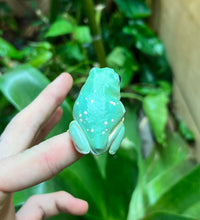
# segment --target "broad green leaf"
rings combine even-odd
[[[138,69],[138,65],[134,57],[126,48],[121,47],[117,47],[108,55],[107,60],[108,66],[114,69],[121,77],[121,85],[120,83],[121,88],[123,88],[127,86],[131,81],[131,80],[134,75],[135,71],[139,70]]]
[[[131,220],[140,219],[143,215],[144,217],[146,212],[150,213],[154,211],[156,212],[160,210],[155,208],[154,203],[159,205],[159,201],[163,200],[164,201],[167,194],[177,185],[177,192],[179,192],[179,188],[183,185],[178,185],[181,182],[184,183],[183,179],[189,175],[193,170],[195,163],[188,160],[188,154],[189,152],[186,144],[179,134],[171,133],[167,133],[167,135],[165,147],[155,147],[152,153],[147,159],[142,162],[145,166],[142,178],[139,179],[138,184],[136,189],[133,193],[131,201],[129,207],[129,219]],[[173,200],[177,200],[179,197],[174,190],[172,195],[171,193],[171,197],[170,206]],[[188,213],[187,217],[188,216],[196,217],[197,213],[194,207],[193,215]],[[195,202],[190,205],[185,206],[185,210],[196,204]],[[190,182],[187,187],[193,190],[193,184]],[[168,210],[168,205],[164,206],[163,204],[163,211]],[[183,192],[182,200],[187,200],[187,195],[183,198],[184,194]],[[196,192],[198,196],[198,191],[196,187],[193,193]],[[173,213],[178,213],[178,211],[172,210]],[[177,204],[181,203],[181,199]],[[140,172],[141,175],[141,169]]]
[[[200,164],[199,164],[193,169],[179,181],[174,185],[165,193],[163,195],[160,199],[158,199],[156,203],[148,208],[148,212],[152,212],[160,210],[161,211],[166,211],[181,214],[185,212],[185,210],[192,206],[198,202],[199,202],[200,194]]]
[[[168,170],[172,169],[172,168],[177,166],[183,162],[181,161],[186,161],[188,157],[189,151],[188,147],[182,138],[178,133],[167,132],[166,137],[166,142],[165,147],[161,147],[156,145],[155,146],[152,152],[149,156],[145,161],[145,175],[146,181],[147,183],[151,181],[164,173]]]
[[[22,58],[19,51],[17,51],[17,49],[5,40],[2,38],[0,38],[0,57],[7,57],[15,59],[20,59]]]
[[[147,188],[149,205],[153,205],[154,204],[167,192],[177,183],[185,176],[191,171],[194,166],[194,162],[193,162],[189,160],[185,160],[179,164],[172,167],[166,170],[159,175],[150,182],[147,184]]]
[[[45,36],[46,37],[55,37],[71,33],[73,32],[73,28],[74,28],[73,24],[69,21],[68,20],[59,18],[59,19],[54,22],[50,27],[48,31]]]
[[[163,212],[155,212],[155,213],[148,215],[140,220],[197,220],[199,219],[193,218],[192,218],[185,216],[175,214]]]
[[[143,186],[141,183],[138,183],[136,188],[133,193],[132,196],[129,206],[129,209],[128,216],[127,220],[138,220],[142,218],[145,214],[146,206],[145,194]]]
[[[108,219],[112,219],[119,220],[127,218],[128,208],[131,197],[131,193],[135,190],[135,187],[137,183],[138,177],[138,172],[136,152],[134,148],[127,147],[121,146],[115,156],[108,155],[106,169],[106,179],[108,195],[106,200],[108,209]],[[125,137],[126,139],[126,134]]]
[[[1,91],[4,95],[19,111],[21,110],[33,101],[40,92],[48,85],[49,81],[43,74],[36,69],[27,64],[26,65],[22,65],[6,73],[2,76],[0,78],[0,89]],[[50,136],[66,131],[68,129],[68,125],[72,119],[72,112],[70,107],[65,100],[62,105],[63,110],[63,117],[62,119],[58,124],[52,131],[50,134]]]
[[[47,78],[43,75],[36,69],[28,65],[23,65],[11,70],[0,77],[0,88],[5,97],[19,110],[23,109],[25,107],[32,102],[34,98],[47,86],[49,82]]]
[[[164,54],[164,47],[162,43],[158,37],[154,34],[144,22],[140,21],[137,21],[132,24],[133,25],[128,26],[123,29],[124,33],[128,34],[132,36],[133,36],[134,41],[135,45],[136,48],[146,54],[155,56],[159,56]]]
[[[200,218],[200,199],[199,201],[195,203],[187,209],[185,210],[183,214],[186,216],[187,216],[198,219]]]
[[[137,152],[137,162],[138,172],[137,185],[135,189],[134,189],[130,198],[129,208],[128,213],[128,220],[134,220],[138,219],[143,216],[144,216],[146,207],[146,199],[144,185],[142,181],[143,179],[143,174],[144,168],[142,158],[141,145],[141,141],[138,132],[138,119],[137,112],[138,114],[138,109],[140,106],[136,101],[133,105],[126,109],[127,111],[125,117],[125,126],[126,130],[125,137],[122,143],[122,147],[133,149]]]
[[[74,37],[78,42],[83,44],[88,43],[92,43],[92,38],[90,32],[90,30],[88,26],[77,26],[73,31],[73,35]]]
[[[143,18],[149,16],[151,13],[149,9],[145,4],[146,3],[142,0],[125,0],[127,1],[121,0],[113,0],[117,3],[118,7],[127,17],[132,18]]]
[[[153,95],[149,95],[144,98],[143,105],[144,111],[149,120],[151,126],[156,139],[158,142],[159,143],[164,144],[165,138],[165,128],[167,120],[168,114],[167,106],[168,100],[168,95],[167,97],[166,93],[159,93],[161,94]]]

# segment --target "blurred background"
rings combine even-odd
[[[52,131],[47,138],[67,130],[72,117],[73,104],[92,67],[108,67],[112,68],[121,75],[121,97],[126,109],[125,122],[125,136],[116,155],[112,156],[106,153],[97,157],[87,155],[51,180],[15,194],[14,199],[17,211],[30,195],[62,190],[66,190],[76,196],[88,200],[90,208],[89,212],[83,217],[61,215],[50,218],[61,220],[65,219],[134,220],[158,220],[200,220],[200,119],[199,115],[200,109],[199,95],[200,69],[200,0],[194,0],[145,0],[39,0],[0,0],[0,134],[15,114],[26,106],[56,77],[62,72],[69,72],[74,80],[74,85],[62,106],[64,111],[63,119]]]

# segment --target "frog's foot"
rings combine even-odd
[[[119,147],[123,138],[125,130],[123,122],[124,121],[124,117],[119,123],[117,127],[113,130],[109,138],[109,142],[108,145],[110,146],[109,153],[111,154],[115,154]]]
[[[85,135],[82,129],[79,124],[75,121],[72,121],[69,126],[69,133],[72,139],[74,144],[77,151],[83,154],[88,154],[90,151],[90,146],[86,136]]]

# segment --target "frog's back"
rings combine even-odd
[[[89,78],[82,88],[79,96],[76,101],[74,106],[73,113],[75,119],[79,124],[83,130],[89,141],[90,139],[91,148],[96,149],[108,150],[105,147],[108,140],[109,136],[112,131],[121,120],[125,112],[125,110],[120,100],[120,88],[115,85],[104,80],[98,78],[104,75],[97,75],[97,79]]]
[[[102,88],[100,94],[93,88],[91,89],[90,93],[87,93],[87,96],[81,96],[76,100],[74,108],[74,118],[76,119],[93,146],[93,148],[100,148],[104,149],[106,144],[108,141],[109,135],[114,127],[120,122],[125,111],[122,103],[117,99],[110,96],[108,100],[106,93],[107,93],[105,88]]]

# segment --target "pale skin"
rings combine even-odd
[[[58,123],[62,116],[62,108],[60,107],[72,85],[72,78],[68,73],[63,73],[44,89],[40,95],[28,106],[14,117],[0,137],[0,219],[9,220],[37,220],[44,219],[61,213],[67,213],[75,215],[82,215],[86,213],[88,209],[88,204],[86,201],[76,198],[64,191],[40,195],[35,195],[29,198],[19,211],[15,214],[14,206],[12,199],[15,192],[35,185],[51,178],[83,156],[75,150],[75,149],[68,132],[53,137],[43,142],[43,140],[53,127]]]

